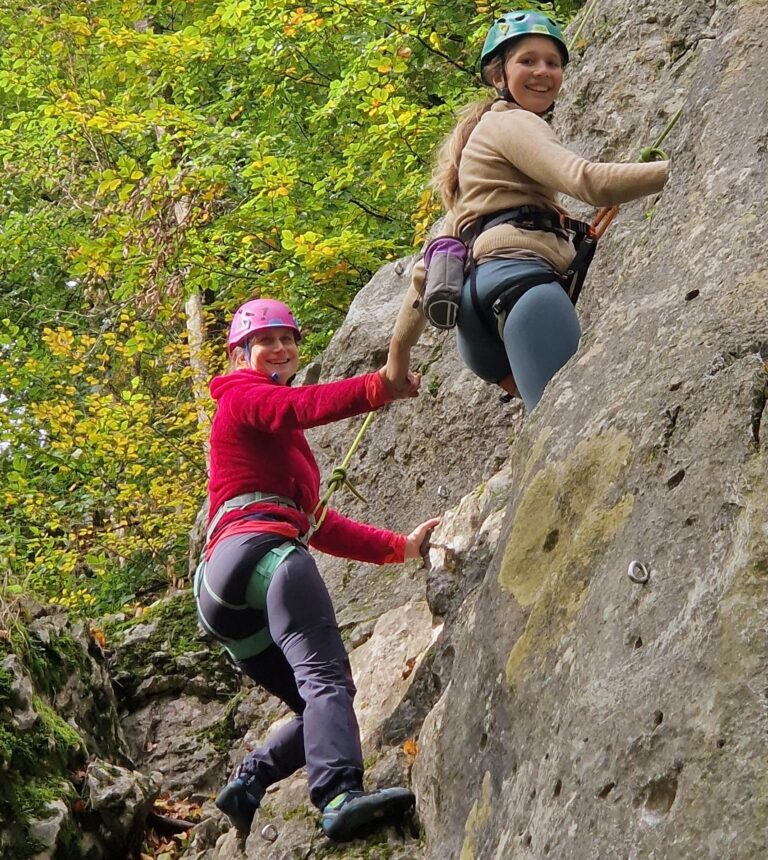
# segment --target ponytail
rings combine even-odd
[[[496,99],[474,102],[462,109],[458,123],[449,136],[442,145],[438,153],[436,167],[433,174],[432,185],[440,194],[444,208],[448,210],[452,208],[458,196],[459,186],[458,172],[463,150],[471,134],[484,114],[489,111]]]
[[[471,134],[484,114],[489,111],[494,103],[498,100],[498,96],[492,99],[473,102],[463,108],[460,113],[458,123],[442,145],[438,153],[436,165],[432,179],[432,185],[440,194],[443,206],[447,210],[451,209],[458,198],[459,186],[458,172],[463,150]],[[489,72],[500,70],[503,66],[504,56],[493,57],[484,67],[482,77],[485,84],[492,85]]]

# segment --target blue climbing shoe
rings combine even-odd
[[[264,793],[261,789],[253,785],[248,785],[249,781],[241,777],[237,777],[221,789],[215,799],[216,806],[227,815],[232,823],[241,834],[248,835],[257,810]]]
[[[333,798],[324,808],[322,814],[322,829],[330,839],[339,842],[345,842],[363,835],[379,826],[398,820],[415,805],[415,797],[410,790],[402,788],[387,788],[369,792],[357,791],[346,791]]]

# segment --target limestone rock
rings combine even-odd
[[[684,2],[644,5],[605,0],[587,29],[585,54],[568,69],[569,82],[557,107],[558,130],[573,147],[595,159],[630,158],[659,132],[676,107],[684,106],[683,118],[666,143],[673,154],[671,180],[659,198],[627,205],[603,241],[579,309],[586,328],[579,354],[555,379],[517,438],[511,458],[512,490],[497,552],[477,588],[456,611],[451,680],[423,727],[414,775],[430,858],[460,857],[464,860],[628,858],[761,857],[768,852],[766,791],[753,763],[766,757],[764,605],[768,559],[764,501],[768,493],[762,420],[768,387],[766,242],[761,217],[768,201],[764,175],[768,22],[760,4]],[[643,561],[652,571],[645,586],[626,577],[631,560]]]
[[[682,105],[683,117],[664,145],[673,153],[670,181],[661,196],[625,205],[602,242],[578,309],[584,332],[579,353],[553,380],[537,409],[527,417],[463,369],[450,337],[428,330],[413,356],[425,379],[419,399],[393,404],[378,415],[350,471],[369,506],[339,493],[332,503],[351,516],[404,531],[433,513],[447,510],[426,575],[428,604],[444,626],[406,678],[381,664],[394,685],[376,692],[375,654],[388,654],[374,624],[410,605],[423,614],[409,634],[433,628],[422,602],[425,577],[416,564],[380,569],[334,559],[320,560],[357,666],[372,785],[413,779],[424,838],[384,833],[381,841],[330,849],[319,833],[301,773],[268,793],[249,839],[241,841],[215,812],[197,829],[188,854],[198,860],[221,858],[401,857],[410,860],[455,860],[759,858],[768,855],[768,797],[759,765],[766,757],[764,604],[768,563],[764,410],[768,399],[768,298],[763,213],[768,205],[766,115],[768,21],[761,2],[603,0],[577,46],[555,114],[556,129],[573,148],[594,160],[633,160]],[[358,296],[325,355],[305,376],[325,380],[374,369],[384,362],[388,337],[409,278],[409,260],[384,267]],[[325,473],[342,458],[362,421],[314,429],[311,440]],[[263,702],[234,709],[234,725],[253,743],[263,736]],[[651,579],[643,586],[626,577],[633,559],[648,565]],[[258,835],[271,822],[278,831],[274,844]],[[410,756],[400,745],[416,735]]]
[[[396,402],[377,413],[351,465],[350,478],[369,503],[365,505],[341,489],[331,503],[350,517],[408,533],[417,523],[456,505],[461,498],[496,472],[507,455],[523,419],[520,405],[500,403],[498,390],[477,380],[461,363],[452,336],[428,328],[412,355],[414,366],[424,374],[419,398]],[[389,337],[409,280],[413,259],[385,265],[356,296],[343,323],[323,355],[320,382],[374,370],[385,363]],[[412,573],[416,564],[379,568],[318,555],[318,563],[335,600],[341,625],[365,622],[388,610],[405,604],[415,595],[423,596],[423,580]],[[355,418],[312,430],[308,435],[324,475],[344,457],[363,420]]]
[[[30,823],[29,831],[30,839],[41,846],[41,850],[31,860],[53,860],[57,843],[62,827],[69,817],[69,810],[66,804],[60,800],[54,800],[48,804],[42,816]]]
[[[158,792],[158,785],[154,777],[102,761],[97,760],[90,763],[86,777],[86,783],[90,808],[97,815],[100,822],[99,832],[107,853],[124,851],[140,844],[145,819]]]
[[[428,648],[439,633],[439,628],[433,629],[431,612],[424,600],[413,599],[403,607],[384,614],[377,622],[372,637],[351,653],[351,664],[358,692],[355,702],[355,709],[364,745],[375,729],[387,719],[401,701],[413,678],[414,673]]]

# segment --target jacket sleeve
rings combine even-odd
[[[229,407],[236,411],[239,419],[256,429],[268,432],[278,432],[283,429],[305,429],[329,423],[379,408],[392,400],[379,372],[333,382],[292,388],[288,386],[266,383],[236,390],[238,396],[229,399]]]
[[[352,520],[329,508],[321,526],[313,535],[309,542],[312,547],[331,555],[376,564],[398,563],[404,561],[405,553],[406,536]]]
[[[546,121],[529,111],[515,110],[502,115],[502,122],[497,124],[494,143],[503,156],[516,167],[538,183],[595,206],[612,206],[661,191],[667,179],[668,162],[634,163],[591,162],[564,147]]]

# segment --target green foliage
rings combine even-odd
[[[0,395],[6,398],[0,424],[0,568],[9,567],[18,586],[85,613],[113,608],[184,574],[187,531],[204,494],[203,409],[193,390],[182,303],[191,293],[205,296],[208,333],[217,350],[204,353],[210,373],[223,365],[220,343],[229,312],[245,296],[265,294],[288,300],[305,326],[305,356],[325,346],[357,290],[385,260],[407,253],[420,243],[439,210],[426,185],[435,146],[451,125],[456,108],[478,93],[476,60],[486,28],[506,6],[493,0],[437,0],[286,3],[282,0],[185,0],[163,5],[140,0],[50,0],[0,8],[0,157],[5,174],[0,206]],[[582,3],[528,3],[566,20]]]
[[[57,800],[72,801],[76,794],[73,785],[65,779],[55,776],[45,776],[10,773],[7,780],[0,781],[0,819],[7,825],[3,831],[3,860],[28,860],[44,850],[44,846],[31,839],[29,831],[29,823],[42,813],[49,804]],[[70,854],[61,854],[74,860],[81,855],[74,852]],[[3,729],[0,725],[0,750],[2,750]]]

